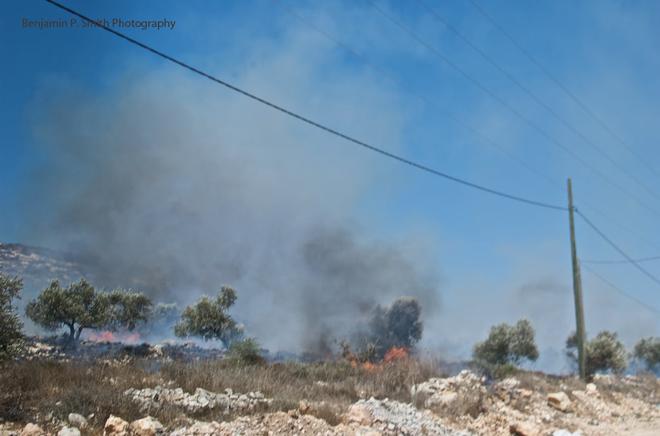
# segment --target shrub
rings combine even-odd
[[[16,352],[22,338],[22,332],[21,334],[22,325],[15,308],[13,304],[13,300],[20,297],[20,292],[23,286],[21,279],[8,277],[0,273],[0,361],[10,357]]]
[[[217,297],[213,300],[206,296],[202,297],[195,305],[186,307],[181,316],[180,320],[176,325],[174,330],[176,336],[183,337],[195,336],[206,340],[220,340],[227,349],[236,340],[240,339],[242,335],[242,329],[227,312],[228,308],[234,304],[237,298],[234,289],[223,285]]]
[[[475,345],[473,352],[473,358],[476,365],[481,369],[494,375],[501,373],[506,373],[510,372],[513,366],[519,365],[525,360],[535,361],[538,357],[539,353],[535,343],[535,333],[531,323],[524,319],[517,322],[515,326],[511,326],[505,323],[497,325],[492,327],[486,340]]]
[[[626,367],[626,353],[624,345],[619,341],[616,333],[606,331],[602,331],[593,339],[585,344],[586,362],[586,373],[589,378],[598,372],[606,372],[621,373]],[[566,349],[567,355],[572,362],[577,363],[577,337],[574,332],[566,341]]]
[[[132,330],[137,323],[147,319],[151,305],[150,300],[141,293],[121,290],[116,290],[109,293],[97,292],[93,286],[83,278],[65,288],[61,287],[58,281],[54,281],[35,299],[29,302],[26,308],[26,315],[37,324],[48,330],[57,330],[64,326],[69,329],[68,338],[71,343],[77,341],[84,329],[123,329]]]
[[[633,357],[644,363],[646,367],[649,371],[656,371],[660,369],[660,337],[649,337],[642,339],[634,346]]]
[[[357,346],[359,359],[365,361],[382,360],[387,351],[395,347],[400,348],[410,349],[422,338],[423,324],[420,319],[421,313],[421,306],[415,298],[409,297],[400,297],[388,307],[376,306],[369,322],[368,334],[359,337]]]
[[[265,360],[261,354],[261,351],[258,342],[252,338],[247,338],[233,342],[230,346],[227,358],[230,360],[240,365],[252,365],[265,363]]]

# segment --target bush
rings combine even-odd
[[[415,298],[409,297],[399,297],[388,307],[376,306],[369,322],[367,334],[358,335],[356,347],[358,351],[358,359],[362,361],[369,361],[382,360],[387,351],[395,347],[400,348],[411,349],[422,338],[423,324],[420,319],[421,313],[421,306]]]
[[[633,357],[644,363],[646,367],[649,371],[655,371],[660,370],[660,338],[656,337],[642,338],[635,346],[633,353]]]
[[[20,297],[20,292],[23,286],[21,279],[15,278],[10,278],[0,273],[0,360],[8,358],[15,354],[22,338],[22,332],[21,334],[22,325],[15,308],[13,304],[13,300]]]
[[[84,279],[71,284],[66,288],[62,288],[58,281],[54,281],[34,300],[30,301],[26,308],[26,315],[37,324],[48,330],[57,330],[65,326],[69,329],[68,338],[71,343],[77,341],[84,329],[123,329],[132,330],[137,323],[147,319],[151,305],[150,300],[141,293],[121,290],[116,290],[109,293],[97,292],[93,286]]]
[[[481,369],[494,375],[510,372],[514,366],[520,365],[525,360],[534,361],[538,359],[539,353],[535,343],[535,333],[531,323],[524,319],[517,322],[515,326],[511,326],[505,323],[493,326],[490,331],[488,338],[484,341],[475,345],[473,352],[473,358],[476,365]]]
[[[624,345],[619,341],[616,333],[606,331],[602,331],[593,339],[585,344],[586,360],[586,371],[587,377],[591,377],[598,372],[606,372],[621,373],[626,367],[626,353]],[[566,341],[566,345],[567,355],[572,362],[577,363],[577,337],[574,332]]]
[[[175,327],[175,336],[184,337],[194,336],[199,337],[206,341],[211,340],[220,340],[227,349],[235,341],[241,338],[242,334],[242,329],[227,312],[228,308],[234,304],[237,298],[234,289],[224,285],[215,300],[212,300],[206,296],[202,297],[194,306],[188,306],[183,312],[180,320]]]
[[[252,338],[247,338],[242,340],[236,341],[231,344],[227,356],[228,359],[240,365],[252,365],[265,363],[265,360],[261,354],[261,351],[258,342]]]

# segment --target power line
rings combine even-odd
[[[566,207],[551,204],[529,199],[490,188],[453,176],[367,143],[340,132],[276,104],[211,75],[186,63],[153,48],[105,25],[53,0],[44,0],[49,3],[86,21],[95,23],[97,27],[101,28],[121,38],[158,56],[193,72],[221,85],[231,90],[305,123],[383,156],[390,158],[417,169],[481,191],[526,204],[550,209],[566,211]]]
[[[580,265],[590,273],[609,286],[609,287],[630,300],[635,302],[650,311],[656,314],[660,314],[660,310],[659,310],[654,307],[649,305],[641,300],[626,292],[604,277],[586,265],[582,265],[583,260]]]
[[[539,171],[521,159],[506,150],[506,148],[473,126],[469,124],[454,113],[423,94],[411,90],[403,86],[402,81],[398,79],[393,75],[369,60],[365,54],[360,52],[346,43],[340,40],[325,30],[321,28],[304,16],[279,0],[273,0],[274,3],[280,6],[291,15],[304,24],[313,30],[367,65],[398,86],[400,86],[403,90],[416,97],[428,105],[443,112],[447,115],[459,126],[469,131],[482,139],[487,144],[500,152],[512,160],[524,167],[531,173],[544,179],[553,186],[556,181],[546,174]]]
[[[470,0],[473,7],[499,31],[527,58],[590,117],[621,145],[625,148],[653,174],[660,177],[660,172],[645,159],[640,155],[623,139],[611,128],[585,103],[553,74],[546,68],[508,32],[488,13],[482,8],[476,0]]]
[[[273,0],[274,3],[282,8],[297,20],[362,62],[410,94],[418,98],[426,104],[444,112],[458,125],[480,137],[484,142],[500,152],[513,161],[522,166],[532,174],[543,179],[549,186],[556,187],[560,181],[537,169],[520,158],[509,152],[494,140],[476,128],[467,123],[454,113],[444,108],[440,104],[423,94],[411,90],[404,86],[403,82],[392,74],[373,62],[364,54],[319,26],[307,17],[279,0]],[[615,220],[608,215],[590,204],[587,200],[583,200],[582,204],[618,226],[622,229],[638,237],[646,243],[652,245],[655,249],[660,250],[660,244],[654,243],[646,237],[627,226]]]
[[[581,212],[576,208],[575,211],[585,222],[589,226],[603,239],[612,247],[618,252],[630,263],[634,266],[641,272],[648,277],[657,284],[660,285],[660,279],[659,279],[644,268],[636,261],[631,257],[615,243],[606,235],[593,223]]]
[[[603,218],[608,221],[614,224],[621,229],[636,237],[642,242],[656,251],[660,250],[660,243],[651,239],[647,236],[644,235],[636,229],[634,229],[630,226],[612,217],[586,200],[581,200],[582,208],[586,207]]]
[[[550,143],[564,151],[611,186],[617,189],[646,209],[656,215],[660,217],[660,213],[656,210],[648,205],[638,197],[610,179],[606,174],[599,170],[577,154],[570,148],[555,138],[531,119],[526,117],[518,110],[488,88],[462,68],[455,63],[434,46],[426,41],[413,30],[391,15],[384,11],[372,0],[368,0],[374,10],[408,35],[419,44],[425,47],[476,87],[489,96],[530,127],[547,139]]]
[[[545,102],[534,92],[517,79],[517,78],[483,50],[469,39],[449,22],[422,0],[416,0],[426,11],[445,26],[449,30],[477,53],[492,66],[505,76],[507,79],[520,89],[529,97],[542,107],[565,127],[581,139],[594,150],[602,156],[616,168],[632,180],[655,198],[660,200],[660,196],[639,180],[635,175],[628,171],[600,147],[568,121],[554,110],[550,105]]]
[[[627,264],[631,262],[624,260],[582,260],[580,261],[586,264]],[[660,256],[650,256],[652,257],[647,257],[634,259],[635,262],[640,263],[653,261],[660,260]]]

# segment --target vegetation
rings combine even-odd
[[[108,297],[109,301],[109,326],[114,330],[124,330],[133,331],[138,324],[144,324],[151,318],[153,305],[150,299],[142,293],[117,289],[109,293]]]
[[[660,370],[660,337],[649,337],[642,339],[634,346],[633,357],[644,363],[646,367],[649,371],[656,371]]]
[[[493,375],[504,373],[526,360],[533,361],[538,360],[539,353],[535,341],[535,332],[529,320],[522,319],[513,326],[503,323],[492,327],[486,340],[475,345],[473,352],[473,358],[475,363],[480,369]]]
[[[23,286],[22,281],[17,278],[10,278],[0,273],[0,360],[10,357],[16,352],[22,338],[22,325],[15,308],[13,304],[13,300],[20,297],[20,292]]]
[[[360,360],[367,361],[382,360],[387,351],[395,347],[400,348],[411,349],[422,337],[423,325],[420,319],[421,313],[421,306],[415,298],[409,297],[402,297],[395,300],[389,307],[376,306],[369,323],[368,333],[358,337],[358,351]],[[348,345],[344,343],[345,352],[350,353]]]
[[[586,360],[586,373],[588,377],[592,377],[595,373],[602,372],[622,373],[627,366],[625,346],[618,339],[617,334],[609,331],[602,331],[593,339],[585,344]],[[571,361],[577,363],[577,337],[574,332],[566,341],[566,345],[567,355]]]
[[[265,359],[262,355],[258,342],[252,338],[247,338],[233,342],[230,346],[227,358],[231,361],[239,365],[252,365],[265,363]]]
[[[69,330],[68,338],[71,343],[79,340],[81,334],[84,329],[122,329],[130,330],[134,329],[137,323],[144,321],[148,318],[151,306],[150,300],[141,293],[121,290],[116,290],[109,293],[97,292],[93,286],[83,278],[65,288],[61,287],[58,281],[53,281],[36,299],[29,302],[26,308],[26,315],[37,324],[48,330],[54,331],[66,326]]]
[[[340,415],[362,395],[394,399],[406,402],[411,400],[410,386],[441,374],[436,363],[412,360],[399,361],[375,371],[354,367],[345,362],[299,363],[294,362],[258,365],[236,365],[234,361],[224,359],[189,362],[174,361],[165,363],[154,372],[153,361],[133,359],[124,363],[114,365],[100,365],[92,361],[76,361],[62,362],[37,360],[7,363],[0,370],[0,420],[11,422],[40,422],[45,411],[52,411],[54,417],[64,422],[71,410],[84,415],[95,414],[89,421],[88,434],[102,434],[104,421],[112,414],[130,421],[146,416],[124,392],[129,388],[152,387],[169,383],[190,393],[200,387],[215,392],[223,392],[227,387],[239,393],[257,391],[274,400],[270,411],[298,409],[300,401],[313,399],[330,407],[324,410],[314,405],[308,413],[321,416],[331,422],[338,423]],[[149,413],[165,425],[180,423],[181,409],[164,407],[151,409]],[[209,421],[223,419],[216,410],[195,418]]]
[[[236,302],[236,292],[232,287],[223,286],[215,299],[211,299],[206,296],[202,297],[195,305],[186,307],[181,316],[180,320],[176,325],[174,331],[176,336],[183,337],[195,336],[201,338],[206,341],[211,340],[220,340],[226,348],[229,348],[234,341],[239,340],[242,336],[243,330],[226,311]]]

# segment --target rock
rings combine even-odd
[[[68,420],[69,424],[78,428],[86,428],[88,425],[87,419],[83,416],[79,414],[75,413],[70,413],[68,416]]]
[[[574,432],[571,432],[565,429],[557,429],[559,430],[555,430],[552,434],[552,436],[580,436],[583,434],[579,431]]]
[[[134,421],[130,425],[130,430],[134,436],[153,436],[166,434],[164,428],[160,422],[151,416],[147,416],[147,417]]]
[[[57,434],[57,436],[80,436],[81,434],[80,430],[78,428],[74,427],[63,427]]]
[[[46,434],[43,429],[39,426],[33,423],[27,423],[20,433],[20,436],[45,436]]]
[[[369,424],[364,424],[387,435],[416,435],[421,434],[441,436],[467,436],[468,433],[452,429],[445,426],[441,419],[428,410],[418,410],[413,405],[387,399],[379,400],[372,398],[368,400],[360,400],[351,406],[348,416],[353,415],[353,422],[358,422],[359,418],[368,418]]]
[[[247,394],[234,394],[231,389],[226,389],[224,393],[215,393],[198,387],[193,394],[186,393],[180,388],[173,389],[157,386],[155,388],[135,389],[131,388],[125,391],[124,395],[129,396],[140,405],[141,410],[145,411],[160,407],[166,403],[180,407],[189,413],[196,413],[201,411],[218,409],[225,413],[235,412],[242,413],[266,408],[272,403],[272,399],[266,399],[261,392],[251,392]]]
[[[520,422],[512,424],[509,428],[509,430],[512,435],[521,436],[541,436],[542,432],[540,428],[533,424],[526,422]]]
[[[449,406],[457,400],[459,396],[457,392],[445,392],[441,393],[438,393],[428,398],[425,402],[425,407],[429,408],[433,408],[435,406]]]
[[[298,412],[299,410],[300,414],[305,414],[309,412],[311,408],[310,404],[306,401],[305,400],[301,400],[299,403],[298,408]]]
[[[591,395],[598,394],[598,390],[596,385],[593,383],[588,383],[585,390],[587,393]]]
[[[104,436],[128,436],[129,432],[129,423],[119,417],[112,415],[106,420],[104,427]]]
[[[368,407],[363,404],[356,403],[351,406],[346,416],[346,421],[349,423],[356,423],[361,425],[370,426],[373,422],[373,417]]]
[[[552,407],[560,411],[565,412],[570,411],[571,407],[571,401],[567,395],[563,392],[552,393],[548,394],[547,399],[547,403]]]
[[[221,428],[220,424],[214,421],[212,422],[208,422],[196,421],[192,426],[181,428],[183,429],[178,429],[172,432],[170,436],[208,436],[217,435],[221,433]]]

